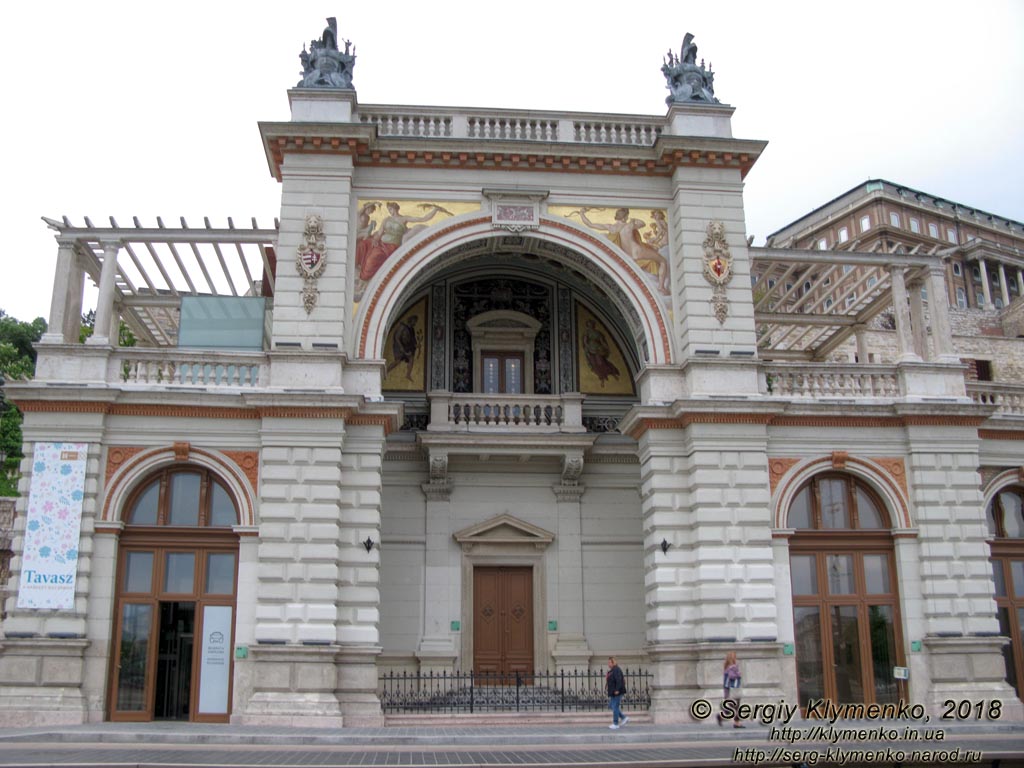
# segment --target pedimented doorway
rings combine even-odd
[[[461,657],[464,664],[472,664],[473,671],[501,677],[529,674],[546,666],[538,655],[544,647],[544,622],[547,611],[543,586],[546,582],[544,563],[545,551],[554,539],[554,534],[506,513],[455,533],[454,537],[462,548],[462,611],[463,623]]]

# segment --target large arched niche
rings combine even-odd
[[[519,254],[550,261],[572,271],[599,289],[623,319],[644,366],[672,363],[673,353],[666,312],[649,281],[634,263],[612,243],[563,219],[542,216],[539,229],[517,234],[494,229],[489,216],[466,214],[448,221],[443,227],[432,228],[396,251],[367,287],[357,313],[355,327],[358,332],[355,345],[356,357],[364,359],[381,359],[388,329],[405,302],[439,273],[465,260],[499,254]]]

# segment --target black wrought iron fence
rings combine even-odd
[[[514,673],[459,671],[422,674],[412,674],[405,672],[386,672],[379,677],[382,709],[386,713],[460,713],[514,711],[550,711],[572,712],[599,711],[608,707],[604,670],[582,670],[577,671]],[[624,670],[626,693],[621,707],[625,710],[647,710],[650,706],[650,686],[652,674],[642,669],[632,670]]]

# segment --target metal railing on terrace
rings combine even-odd
[[[568,114],[484,110],[446,111],[442,113],[405,107],[374,107],[358,109],[359,122],[376,126],[380,137],[425,138],[553,142],[647,147],[653,145],[666,126],[663,118],[636,116],[618,116],[603,120]]]
[[[521,712],[585,712],[605,710],[608,705],[604,670],[579,670],[578,671],[511,673],[460,671],[423,674],[390,672],[380,675],[378,691],[384,713],[438,713]],[[632,670],[624,669],[626,692],[621,706],[626,712],[650,709],[652,673],[641,669]]]

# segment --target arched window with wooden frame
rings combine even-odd
[[[1003,649],[1006,666],[1006,680],[1015,690],[1019,698],[1024,698],[1024,486],[1014,485],[1002,489],[993,496],[986,511],[992,558],[997,614],[1001,634],[1009,638],[1009,643]]]
[[[226,722],[229,718],[233,638],[239,542],[233,527],[239,523],[238,506],[227,485],[207,468],[177,463],[149,475],[128,498],[122,517],[124,528],[119,540],[114,636],[110,683],[109,710],[112,721],[180,720]]]
[[[788,527],[796,530],[790,540],[790,561],[796,647],[797,685],[801,707],[815,699],[827,698],[842,703],[895,703],[900,694],[893,667],[902,664],[903,652],[898,590],[890,516],[879,496],[862,480],[846,473],[828,473],[814,476],[796,492],[788,510]]]

